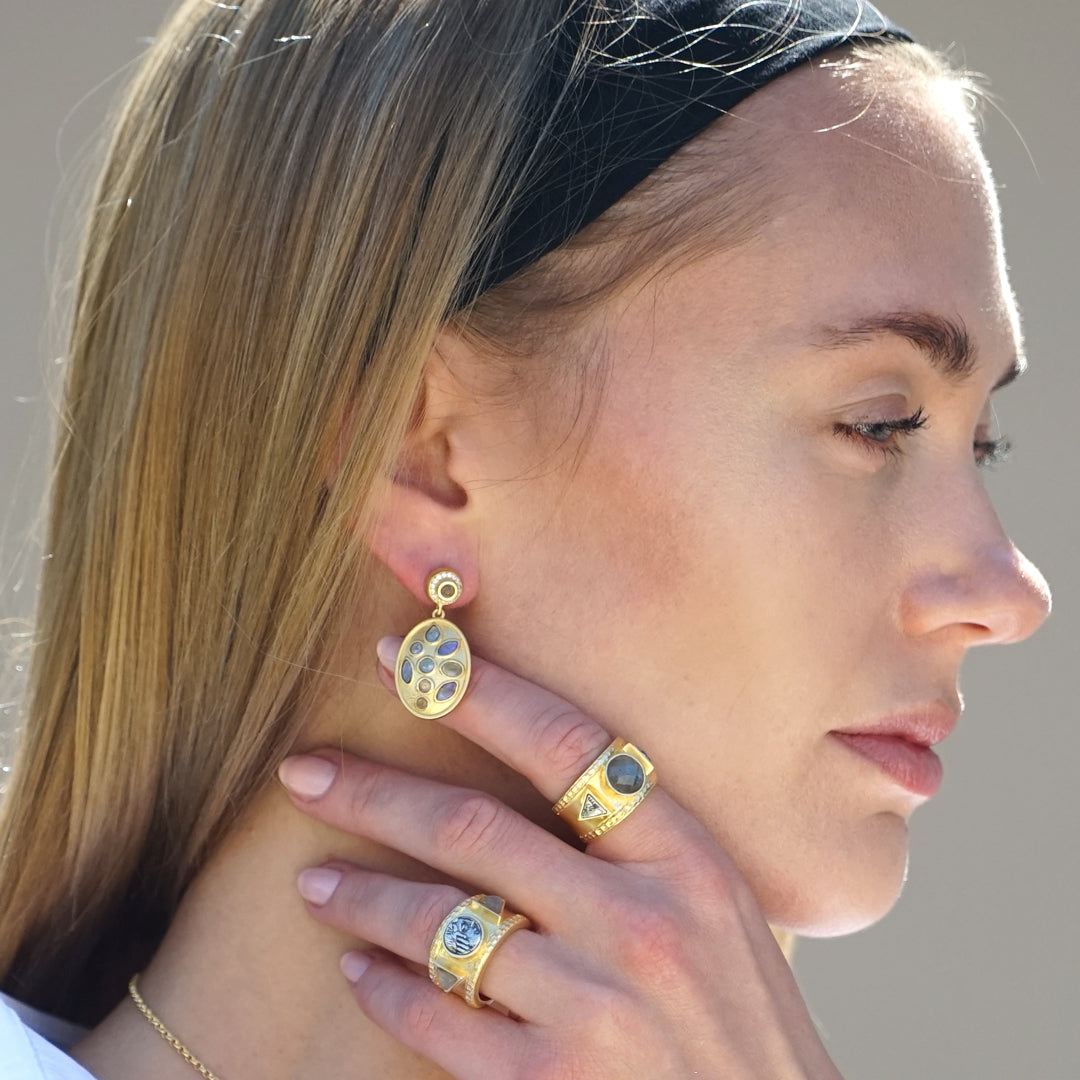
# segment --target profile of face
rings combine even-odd
[[[478,558],[477,598],[460,614],[478,652],[564,696],[652,754],[665,789],[700,818],[735,858],[772,924],[814,936],[851,932],[882,916],[898,897],[907,870],[907,818],[926,798],[830,734],[907,713],[947,720],[961,710],[957,672],[970,646],[1023,640],[1050,610],[1047,583],[1004,534],[985,489],[981,445],[993,438],[991,391],[1013,367],[1020,346],[1017,313],[1004,270],[995,197],[981,153],[954,98],[928,84],[890,87],[856,119],[837,79],[805,65],[739,105],[736,116],[785,132],[774,150],[778,195],[770,222],[747,242],[668,271],[606,303],[587,328],[613,359],[580,461],[558,447],[567,422],[559,394],[494,409],[445,401],[451,473],[466,492]],[[915,417],[905,432],[882,425]]]

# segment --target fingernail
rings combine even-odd
[[[331,762],[323,758],[304,755],[286,758],[279,767],[278,774],[280,781],[290,792],[304,799],[318,799],[329,790],[337,774],[337,767]]]
[[[318,906],[322,906],[330,899],[340,882],[343,875],[340,871],[328,868],[313,868],[304,870],[298,877],[297,886],[301,896],[306,900]]]
[[[352,951],[343,955],[340,962],[340,967],[347,980],[351,983],[357,982],[370,965],[371,959],[367,954],[357,951]]]
[[[379,640],[376,647],[378,658],[381,664],[390,671],[394,669],[398,652],[403,639],[401,637],[387,636]]]

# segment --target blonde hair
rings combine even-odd
[[[95,1024],[124,992],[118,977],[145,963],[194,874],[294,743],[312,706],[326,660],[357,611],[368,560],[356,519],[373,513],[370,494],[395,459],[419,398],[424,367],[439,328],[450,318],[492,351],[531,356],[615,286],[702,242],[693,208],[710,199],[709,244],[740,242],[769,211],[762,164],[731,131],[728,174],[701,179],[690,145],[569,244],[459,311],[461,282],[513,174],[519,122],[561,0],[461,0],[451,16],[437,0],[249,1],[233,6],[185,0],[157,36],[120,103],[81,249],[69,344],[24,733],[0,819],[0,969],[5,989],[50,1012]]]

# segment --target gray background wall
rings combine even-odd
[[[1080,21],[1078,0],[889,0],[887,12],[931,46],[960,42],[967,65],[988,74],[1005,115],[989,112],[986,145],[1001,191],[1013,281],[1025,313],[1031,371],[998,402],[1002,426],[1016,444],[1014,460],[988,478],[1006,526],[1054,587],[1055,612],[1034,639],[1015,647],[975,651],[964,666],[965,718],[942,749],[947,775],[941,792],[913,816],[910,879],[896,909],[878,925],[852,938],[801,942],[795,964],[800,982],[845,1080],[1080,1078],[1080,939],[1076,919],[1080,887],[1077,768],[1080,734],[1074,684],[1079,665],[1080,509],[1075,478],[1080,387],[1075,326],[1079,277],[1076,178],[1080,175],[1079,96],[1073,66]],[[0,471],[0,618],[11,621],[29,614],[38,559],[31,524],[42,479],[49,409],[44,381],[63,347],[47,328],[47,270],[57,243],[72,231],[66,208],[86,169],[89,141],[124,70],[173,4],[167,0],[2,0],[0,88]]]

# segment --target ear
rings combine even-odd
[[[459,337],[449,330],[439,334],[426,366],[421,398],[417,404],[412,425],[367,539],[372,552],[414,596],[427,605],[426,583],[430,575],[438,569],[451,568],[463,579],[463,592],[455,607],[469,602],[478,592],[478,539],[475,510],[468,494],[463,469],[456,451],[459,431],[475,413],[476,400],[448,365],[462,359],[467,366],[473,359]]]

